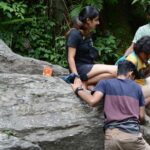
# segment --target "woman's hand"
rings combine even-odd
[[[78,77],[76,77],[73,84],[71,84],[73,91],[75,91],[78,87],[82,87],[82,82],[80,78]]]
[[[76,77],[74,81],[74,85],[75,84],[79,87],[81,87],[86,90],[87,88],[86,82],[82,82],[80,78]]]
[[[82,82],[80,78],[79,77],[75,77],[74,84],[78,85],[78,87],[82,86]]]

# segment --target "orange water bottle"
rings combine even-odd
[[[43,69],[43,75],[48,77],[52,76],[53,71],[51,67],[47,66],[46,65]]]

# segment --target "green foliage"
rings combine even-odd
[[[23,19],[16,19],[4,21],[0,22],[0,25],[3,25],[1,26],[6,25],[17,24],[25,22],[32,22],[33,20],[33,18],[25,18]]]
[[[3,133],[5,133],[8,137],[13,136],[17,135],[16,134],[14,131],[7,129],[9,130],[4,130]]]
[[[1,10],[3,10],[3,14],[8,14],[7,15],[7,19],[2,19],[5,21],[1,21],[0,31],[0,38],[4,40],[12,49],[13,51],[22,55],[32,57],[38,59],[47,61],[52,63],[61,65],[62,66],[66,66],[66,59],[65,40],[63,35],[62,34],[66,28],[66,26],[62,25],[61,28],[59,24],[59,34],[56,29],[57,27],[58,29],[55,18],[50,20],[47,14],[46,15],[47,6],[45,5],[43,0],[39,1],[41,2],[36,3],[32,3],[32,8],[31,6],[26,8],[27,4],[23,4],[23,2],[2,2]],[[9,12],[10,13],[11,11],[11,15],[8,15]],[[31,16],[27,18],[24,17],[27,16]],[[25,12],[25,8],[27,9]],[[9,18],[13,17],[13,19]],[[12,16],[15,15],[15,17]]]
[[[20,2],[16,3],[16,2],[12,4],[13,11],[16,17],[17,16],[19,18],[24,19],[24,16],[23,16],[25,13],[27,5],[23,4],[23,2]]]
[[[2,9],[4,13],[7,13],[5,14],[12,12],[13,12],[13,10],[11,6],[6,2],[0,2],[0,9]],[[10,16],[8,15],[7,15],[8,17]]]
[[[55,37],[55,35],[53,29],[54,29],[56,24],[52,21],[48,20],[48,18],[42,19],[36,19],[35,17],[34,21],[29,24],[23,24],[25,25],[21,26],[21,30],[18,34],[14,35],[15,39],[13,43],[13,49],[21,54],[21,55],[28,56],[38,59],[47,61],[52,63],[57,64],[64,66],[66,66],[65,47],[65,41],[64,36],[59,35]]]
[[[4,1],[0,2],[0,9],[2,10],[3,14],[7,16],[8,18],[12,18],[16,17],[19,18],[24,19],[24,15],[26,11],[27,5],[22,2],[15,2],[13,3],[3,2]]]
[[[118,44],[116,38],[112,35],[107,36],[109,37],[98,37],[95,42],[95,45],[98,50],[100,57],[99,63],[114,64],[115,62],[119,57],[119,55],[117,53],[117,46]]]
[[[107,0],[106,2],[111,4],[114,5],[118,3],[120,1],[118,0]]]
[[[99,10],[101,10],[103,6],[103,0],[83,0],[82,4],[85,5],[83,6],[89,5],[93,6]]]
[[[72,11],[70,12],[70,16],[73,17],[77,16],[83,7],[88,6],[86,5],[90,5],[93,6],[99,10],[101,10],[103,6],[103,0],[81,0],[79,4],[78,2],[71,7]]]
[[[70,15],[72,18],[78,15],[81,9],[82,9],[82,5],[74,5],[74,6],[71,12],[70,11]]]
[[[138,2],[142,5],[145,6],[149,3],[150,3],[150,1],[148,0],[133,0],[132,4],[134,4]]]
[[[63,36],[58,36],[57,38],[56,36],[55,43],[55,47],[52,49],[50,57],[51,62],[53,62],[55,64],[59,64],[61,66],[66,67],[67,65],[67,61],[66,57],[67,58],[66,54],[65,43],[65,37]]]
[[[9,31],[6,32],[1,26],[0,31],[1,31],[0,34],[0,39],[3,39],[10,48],[12,45],[12,41],[13,33]]]

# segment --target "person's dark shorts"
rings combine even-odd
[[[77,69],[79,76],[80,74],[80,78],[83,82],[84,81],[88,80],[87,74],[89,73],[93,66],[93,64],[79,64],[81,65],[77,65]]]

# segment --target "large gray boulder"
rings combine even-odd
[[[71,87],[58,77],[44,77],[41,75],[32,75],[10,74],[0,74],[0,96],[1,94],[0,103],[0,150],[67,150],[102,150],[104,141],[103,138],[103,131],[102,126],[103,120],[103,116],[100,110],[103,109],[93,108],[89,107],[77,98],[72,91]]]
[[[74,94],[69,84],[65,83],[62,79],[56,76],[67,74],[68,70],[56,65],[41,61],[30,58],[23,57],[12,52],[3,41],[0,40],[0,87],[0,150],[67,150],[65,149],[72,150],[96,150],[103,149],[103,144],[104,140],[103,131],[102,127],[103,119],[101,112],[102,109],[94,108],[89,107],[78,99]],[[54,71],[54,77],[46,77],[42,76],[42,70],[45,65],[51,66]]]

